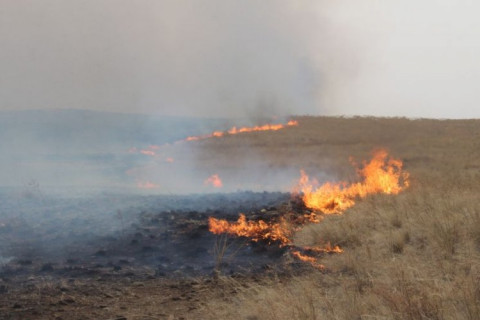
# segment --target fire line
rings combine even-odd
[[[298,125],[298,121],[291,120],[284,124],[266,124],[261,126],[247,127],[243,127],[239,128],[235,127],[235,126],[225,132],[221,131],[215,131],[210,134],[199,136],[190,136],[182,141],[195,141],[207,139],[217,137],[222,137],[228,135],[235,135],[241,133],[251,132],[266,131],[275,131],[289,127]]]
[[[197,136],[190,136],[184,139],[173,142],[173,144],[176,144],[184,142],[197,141],[213,138],[217,138],[224,137],[230,135],[234,135],[242,133],[254,132],[265,131],[277,131],[289,127],[298,126],[298,121],[294,120],[290,120],[285,124],[267,124],[258,126],[248,127],[242,127],[238,128],[235,126],[230,129],[226,131],[215,131],[209,134]],[[167,144],[161,146],[157,145],[151,145],[143,149],[138,150],[137,148],[131,148],[127,151],[134,154],[139,153],[145,155],[154,157],[160,149]]]
[[[409,174],[402,169],[403,165],[401,160],[391,158],[385,150],[376,151],[369,162],[363,162],[363,168],[356,168],[361,181],[354,183],[340,182],[334,183],[328,182],[315,188],[316,181],[312,182],[302,169],[296,190],[301,190],[301,197],[304,204],[307,208],[312,209],[312,213],[288,220],[282,217],[277,221],[267,222],[262,220],[256,221],[248,221],[245,215],[241,214],[236,222],[209,217],[209,231],[215,234],[227,234],[247,238],[255,242],[262,240],[268,243],[276,243],[281,247],[288,246],[292,255],[299,260],[309,263],[315,268],[323,270],[324,266],[318,263],[316,258],[305,253],[319,254],[324,253],[342,253],[343,249],[338,246],[331,246],[330,242],[323,246],[314,246],[298,247],[293,245],[293,233],[308,223],[320,223],[323,219],[323,215],[334,214],[341,214],[347,209],[353,206],[356,200],[363,198],[370,194],[382,193],[387,194],[397,194],[409,186]],[[295,214],[288,214],[294,217]]]

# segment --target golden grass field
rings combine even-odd
[[[359,118],[297,117],[300,125],[275,132],[259,132],[198,141],[188,150],[196,155],[198,170],[238,171],[251,161],[260,162],[273,169],[304,168],[310,173],[325,172],[339,180],[353,181],[357,178],[350,161],[351,156],[359,163],[370,158],[375,149],[384,148],[394,157],[402,160],[410,176],[410,187],[398,195],[373,195],[361,200],[341,215],[329,215],[321,223],[308,225],[294,236],[297,245],[314,245],[330,242],[343,248],[345,253],[327,255],[319,261],[327,268],[323,271],[315,269],[284,275],[266,275],[235,277],[220,274],[216,277],[182,280],[149,278],[132,282],[128,279],[112,282],[80,279],[53,284],[46,280],[40,289],[20,291],[17,298],[41,304],[66,301],[48,315],[53,319],[198,319],[280,319],[480,319],[480,120],[412,120],[401,118]],[[64,297],[70,297],[76,302],[74,307]]]
[[[256,133],[203,143],[202,157],[215,154],[208,164],[220,167],[234,160],[240,163],[252,152],[260,154],[273,167],[297,166],[307,168],[320,168],[334,173],[341,179],[353,179],[354,173],[348,157],[368,160],[375,148],[385,148],[395,157],[403,160],[405,169],[410,173],[410,188],[398,195],[374,195],[362,200],[342,215],[328,216],[321,224],[308,226],[296,235],[296,243],[303,245],[313,245],[326,242],[342,246],[344,253],[325,257],[322,262],[327,268],[326,273],[314,270],[310,273],[285,279],[269,279],[259,283],[241,283],[224,277],[225,285],[235,293],[224,292],[206,302],[202,309],[204,318],[219,319],[472,319],[480,319],[480,120],[411,120],[407,119],[299,117],[299,126],[276,132]]]

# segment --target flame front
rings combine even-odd
[[[199,136],[191,136],[187,137],[184,141],[194,141],[203,140],[216,137],[222,137],[226,135],[233,135],[241,133],[251,132],[266,131],[276,131],[287,127],[294,126],[298,126],[298,121],[291,120],[284,124],[266,124],[261,126],[247,127],[243,127],[239,128],[235,127],[235,126],[225,132],[219,131],[215,131],[210,134]]]
[[[294,120],[290,120],[285,124],[267,124],[259,126],[249,127],[244,127],[238,128],[234,126],[230,129],[226,131],[215,131],[209,134],[196,136],[190,136],[184,139],[173,142],[173,145],[185,142],[203,140],[211,138],[218,138],[223,137],[227,135],[235,135],[241,133],[253,132],[264,131],[277,131],[284,128],[294,126],[298,126],[298,121]],[[168,143],[161,146],[157,145],[150,145],[147,147],[139,150],[135,147],[129,149],[127,153],[134,154],[140,153],[144,155],[153,157],[157,156],[159,150],[164,147],[171,145]]]
[[[363,181],[351,184],[345,182],[333,183],[328,182],[316,188],[314,187],[314,183],[310,183],[309,178],[302,169],[299,183],[300,189],[303,194],[303,201],[307,207],[328,214],[340,213],[354,205],[356,198],[363,198],[370,194],[382,193],[389,194],[397,194],[409,185],[409,174],[402,170],[403,164],[400,160],[389,158],[387,151],[381,150],[374,154],[374,156],[369,163],[364,163],[364,168],[356,170]]]
[[[317,258],[311,255],[331,253],[342,253],[343,249],[338,246],[333,246],[329,243],[323,246],[313,246],[298,247],[293,245],[293,233],[308,223],[320,223],[323,219],[322,214],[338,214],[353,206],[357,198],[363,198],[370,194],[380,193],[391,194],[397,194],[409,185],[409,174],[402,170],[403,165],[401,161],[389,157],[387,151],[381,150],[375,153],[371,161],[364,164],[363,168],[356,170],[363,181],[349,185],[345,182],[334,183],[328,182],[319,187],[313,187],[317,184],[316,180],[311,181],[302,169],[297,189],[303,193],[302,199],[306,207],[315,210],[307,214],[299,215],[291,214],[293,218],[288,221],[282,217],[276,221],[266,222],[262,220],[256,221],[248,221],[245,215],[241,214],[236,222],[209,217],[209,231],[215,234],[228,234],[248,238],[255,242],[263,240],[269,243],[276,242],[280,247],[289,246],[291,255],[300,260],[305,262],[322,271],[325,267],[317,262]]]

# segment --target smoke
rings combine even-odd
[[[239,190],[270,191],[288,191],[300,172],[289,163],[275,162],[266,142],[254,139],[203,147],[202,142],[173,146],[163,145],[194,135],[208,134],[215,130],[225,130],[234,125],[254,125],[263,120],[280,124],[286,116],[306,114],[395,116],[449,118],[479,117],[480,47],[479,3],[468,0],[402,0],[352,0],[338,1],[316,0],[81,0],[2,0],[0,12],[0,220],[1,233],[27,243],[26,249],[36,252],[38,248],[56,253],[58,247],[87,241],[125,229],[135,220],[139,212],[169,209],[208,210],[212,204],[208,201],[199,209],[199,197],[183,198],[139,197],[133,190],[161,194],[233,192]],[[0,267],[21,252],[7,242],[0,251]],[[146,148],[150,145],[161,145],[158,158],[127,151],[131,148]],[[222,180],[222,189],[206,184],[205,180],[216,175]],[[314,172],[319,179],[335,180],[333,172]],[[30,109],[90,109],[86,110],[18,111]],[[220,199],[228,208],[233,203],[221,195]],[[279,152],[289,152],[286,143]],[[105,190],[97,199],[91,195]],[[248,193],[238,203],[253,196]],[[43,244],[44,234],[51,235]]]
[[[0,55],[0,109],[69,108],[198,116],[245,117],[283,116],[290,114],[332,114],[451,118],[479,117],[476,105],[480,97],[475,85],[480,79],[480,66],[476,58],[480,52],[480,27],[476,14],[480,5],[471,0],[381,1],[297,1],[275,0],[148,1],[106,0],[64,1],[60,0],[26,1],[4,0],[0,13],[0,37],[2,44]]]
[[[0,61],[3,70],[0,82],[1,108],[82,108],[113,111],[140,112],[181,115],[242,117],[253,112],[260,116],[282,115],[296,113],[314,112],[314,92],[318,84],[318,75],[308,47],[322,22],[310,10],[314,7],[313,3],[300,5],[287,1],[177,1],[171,0],[157,1],[93,0],[68,2],[55,0],[35,1],[4,1],[0,18],[2,25],[0,33],[4,49],[0,55]]]
[[[335,76],[335,66],[326,74],[324,87],[320,89],[320,99],[328,114],[422,117],[435,118],[479,118],[480,114],[477,107],[480,96],[475,84],[480,80],[480,63],[475,59],[480,53],[480,24],[475,14],[480,8],[478,2],[468,0],[452,1],[405,1],[336,1],[325,15],[332,18],[330,28],[337,30],[339,34],[348,35],[347,43],[355,50],[356,61],[349,78],[345,72]]]
[[[5,0],[0,11],[0,39],[2,43],[0,54],[0,110],[15,109],[71,108],[199,117],[247,118],[253,120],[235,124],[258,125],[258,118],[280,123],[283,116],[291,114],[329,114],[428,117],[478,117],[477,101],[480,97],[476,85],[480,79],[480,67],[478,62],[480,30],[475,14],[479,5],[472,1],[353,1],[306,1],[299,2],[276,0],[147,1],[107,0],[63,1],[59,0],[23,1]],[[48,122],[27,122],[41,116],[25,113],[27,120],[12,120],[2,114],[0,162],[11,169],[0,173],[3,185],[24,184],[32,179],[60,181],[84,184],[96,177],[101,177],[94,185],[106,180],[108,185],[124,183],[115,177],[137,165],[134,159],[119,154],[132,147],[142,147],[227,128],[232,124],[223,120],[203,126],[185,121],[172,126],[172,120],[122,118],[118,116],[84,115],[73,113],[67,117],[53,114]],[[202,181],[206,178],[202,171],[197,180]],[[174,175],[168,169],[160,175]]]

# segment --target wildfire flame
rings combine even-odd
[[[343,253],[343,249],[342,249],[337,245],[332,247],[329,241],[324,247],[317,246],[313,247],[311,246],[307,246],[303,247],[304,250],[317,253]]]
[[[295,257],[301,261],[311,264],[314,267],[318,269],[323,270],[325,269],[325,266],[317,262],[316,258],[309,256],[303,254],[298,251],[291,251],[291,254]]]
[[[247,127],[243,127],[239,128],[235,127],[235,126],[225,132],[219,131],[215,131],[210,134],[199,136],[192,136],[188,137],[183,141],[195,141],[207,139],[215,137],[222,137],[226,135],[233,135],[241,133],[251,132],[266,131],[276,131],[287,127],[294,126],[298,126],[298,121],[291,120],[284,124],[266,124],[261,126]]]
[[[329,242],[324,246],[313,246],[297,247],[293,245],[293,233],[306,223],[320,223],[323,219],[322,214],[340,213],[354,205],[356,198],[363,198],[370,194],[378,193],[397,194],[409,185],[409,173],[402,171],[403,163],[399,160],[390,158],[385,150],[380,150],[375,153],[371,161],[363,164],[363,168],[356,170],[363,181],[348,185],[346,182],[334,183],[329,182],[317,188],[312,185],[316,183],[311,183],[308,176],[302,170],[299,186],[303,194],[302,199],[306,207],[317,210],[308,214],[298,215],[291,214],[292,218],[288,220],[281,216],[277,221],[266,222],[262,220],[256,221],[248,221],[245,215],[241,214],[236,222],[209,217],[209,231],[215,234],[228,234],[248,238],[256,242],[262,240],[269,243],[276,242],[281,247],[288,246],[293,257],[310,264],[321,271],[326,268],[317,262],[317,258],[307,254],[343,253],[343,249],[338,246],[332,246]]]
[[[206,179],[204,182],[205,185],[210,185],[216,188],[221,188],[223,185],[223,183],[218,174],[213,174],[213,175]]]
[[[260,240],[265,240],[269,242],[279,242],[281,247],[291,243],[290,237],[292,235],[287,223],[283,219],[277,223],[268,223],[262,220],[256,221],[247,221],[245,214],[241,214],[236,222],[229,222],[225,220],[209,217],[209,231],[215,234],[221,234],[225,233],[242,237],[247,237],[256,242]]]
[[[184,139],[173,142],[173,144],[176,144],[184,142],[193,141],[203,140],[216,137],[217,138],[222,137],[228,135],[233,135],[241,133],[251,132],[266,131],[276,131],[284,128],[298,125],[298,121],[294,120],[290,120],[285,124],[267,124],[259,126],[249,127],[244,127],[238,128],[234,126],[230,129],[226,131],[215,131],[210,134],[203,135],[197,136],[190,136]],[[147,147],[139,150],[134,147],[129,149],[127,153],[135,154],[139,153],[144,155],[153,157],[157,156],[157,152],[163,147],[170,145],[168,143],[162,146],[156,145],[150,145]]]
[[[388,153],[384,150],[380,150],[375,153],[372,159],[369,163],[364,163],[363,169],[356,169],[363,181],[351,184],[345,182],[333,183],[328,182],[316,188],[309,182],[309,178],[302,169],[299,183],[300,189],[303,194],[303,201],[308,208],[321,211],[326,214],[338,214],[353,206],[356,198],[364,198],[370,194],[382,193],[389,194],[397,194],[409,185],[409,174],[402,170],[403,165],[402,161],[388,157]]]

